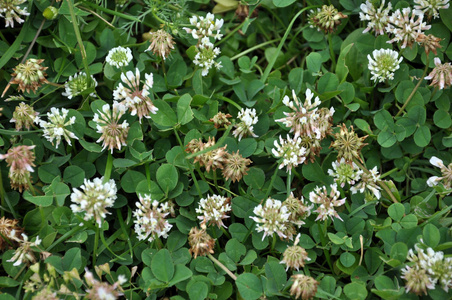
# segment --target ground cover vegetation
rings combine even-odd
[[[452,11],[448,0],[333,0],[329,1],[263,0],[115,0],[0,0],[0,176],[0,299],[398,299],[450,299],[452,295],[452,190],[451,47]]]

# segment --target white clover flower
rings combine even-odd
[[[120,286],[122,285],[121,280],[123,275],[118,275],[118,281],[111,285],[107,282],[103,282],[98,280],[94,278],[93,273],[86,268],[85,269],[85,276],[84,274],[85,281],[89,289],[86,290],[87,294],[86,295],[86,299],[112,300],[119,299],[120,296],[123,296],[123,294],[120,290]]]
[[[441,184],[447,191],[448,189],[447,194],[450,194],[452,191],[452,163],[447,166],[444,164],[442,160],[434,156],[433,155],[430,159],[430,163],[434,166],[439,167],[441,171],[442,175],[441,177],[435,176],[430,177],[427,181],[428,186],[432,187],[438,185],[438,183],[442,183]]]
[[[163,203],[151,199],[151,195],[147,194],[143,196],[139,194],[139,202],[136,202],[137,209],[133,212],[135,227],[135,231],[139,240],[147,240],[151,242],[156,238],[162,237],[167,238],[169,232],[173,225],[169,224],[168,220],[165,219],[171,210],[167,202]]]
[[[135,75],[131,70],[121,74],[121,79],[125,86],[120,82],[113,93],[113,98],[118,101],[122,101],[121,103],[130,109],[131,115],[138,115],[141,124],[141,118],[151,118],[150,114],[156,114],[158,108],[153,103],[149,95],[153,85],[153,74],[145,74],[146,79],[142,88],[140,86],[140,73],[138,68],[135,69]]]
[[[31,247],[36,247],[40,245],[42,241],[37,235],[34,242],[29,242],[27,234],[21,233],[22,239],[18,238],[16,235],[16,229],[12,229],[8,238],[10,239],[20,244],[20,245],[15,251],[13,255],[7,262],[14,262],[13,266],[19,266],[25,263],[27,264],[36,262],[36,257],[35,259],[34,253]]]
[[[353,161],[351,164],[346,163],[344,158],[341,158],[340,162],[334,161],[332,164],[333,169],[328,169],[328,174],[334,178],[335,182],[339,184],[343,188],[345,185],[347,183],[352,186],[358,181],[359,181],[363,172]]]
[[[21,24],[25,20],[21,19],[20,15],[24,16],[28,16],[30,14],[25,6],[23,9],[19,6],[28,1],[26,0],[3,0],[1,1],[0,2],[0,17],[4,18],[6,23],[4,27],[10,27],[8,26],[14,27],[14,19],[17,23]]]
[[[282,158],[282,161],[279,166],[279,170],[286,166],[288,171],[290,175],[292,168],[297,166],[303,163],[306,159],[306,148],[302,147],[302,141],[300,137],[291,139],[287,134],[287,139],[283,139],[282,136],[279,136],[279,145],[277,140],[274,141],[274,147],[272,150],[273,155],[278,158]]]
[[[198,39],[200,40],[205,37],[212,37],[217,40],[221,39],[223,35],[219,32],[224,23],[224,19],[219,19],[215,20],[215,16],[211,13],[207,13],[206,17],[200,16],[201,17],[194,16],[189,19],[191,25],[196,27],[196,29],[193,29],[185,27],[183,28],[187,33],[192,34],[193,39]]]
[[[84,178],[84,184],[80,188],[81,190],[73,187],[73,192],[71,195],[71,201],[75,204],[71,204],[70,207],[73,213],[84,213],[84,220],[87,221],[94,219],[100,228],[103,220],[107,214],[111,214],[107,210],[107,208],[112,207],[117,197],[117,188],[114,180],[112,179],[105,183],[103,183],[103,177],[101,178],[94,178],[92,182]]]
[[[378,181],[380,180],[380,176],[376,166],[373,169],[369,170],[369,173],[362,173],[360,182],[350,188],[351,193],[355,195],[358,191],[363,194],[365,190],[369,190],[370,191],[374,194],[377,199],[381,199],[381,191],[380,193],[381,188],[382,187],[378,186]]]
[[[439,9],[445,9],[449,8],[449,0],[413,0],[416,5],[415,4],[414,9],[416,13],[421,15],[425,14],[431,18],[433,15],[433,18],[439,18]]]
[[[213,66],[218,69],[222,68],[221,63],[214,62],[216,57],[220,54],[220,49],[212,44],[206,36],[201,40],[201,44],[197,48],[197,53],[194,58],[193,63],[198,66],[202,68],[202,76],[207,76],[210,70]]]
[[[106,59],[106,63],[117,68],[125,67],[126,66],[130,63],[133,58],[131,49],[127,47],[125,48],[121,46],[117,46],[119,47],[114,48],[109,51],[107,56]]]
[[[257,136],[253,131],[253,125],[254,125],[258,122],[258,118],[256,115],[256,111],[254,108],[252,109],[247,108],[245,109],[242,108],[240,112],[238,114],[238,118],[242,122],[240,122],[234,126],[236,126],[236,128],[233,132],[233,136],[238,138],[239,142],[243,137],[250,135],[253,137],[257,137]]]
[[[67,120],[68,110],[64,108],[60,110],[54,107],[52,107],[50,112],[47,113],[47,115],[49,122],[39,119],[40,118],[35,119],[43,129],[44,136],[47,140],[53,144],[54,139],[56,143],[55,147],[58,148],[58,147],[63,137],[70,146],[71,144],[71,139],[78,139],[73,132],[69,131],[66,127],[74,124],[76,119],[75,116],[72,117]]]
[[[373,59],[369,54],[367,57],[369,61],[368,67],[372,75],[371,80],[376,81],[383,82],[388,79],[389,80],[394,80],[394,72],[400,68],[400,64],[404,57],[399,57],[398,52],[388,49],[381,49],[379,50],[374,50],[372,53]]]
[[[287,117],[276,120],[276,122],[282,122],[285,126],[290,128],[289,132],[293,132],[295,137],[306,136],[320,140],[324,138],[331,128],[331,122],[334,112],[334,108],[318,110],[318,107],[321,103],[320,99],[314,95],[310,89],[307,89],[305,94],[306,98],[304,103],[301,102],[296,95],[294,90],[292,90],[292,94],[294,101],[291,101],[287,95],[283,99],[283,104],[293,110],[290,112],[283,112]],[[313,97],[315,102],[312,102]]]
[[[91,87],[97,87],[98,84],[94,77],[91,74],[91,80],[88,84],[88,78],[85,72],[75,73],[74,75],[69,77],[68,81],[64,84],[65,88],[65,92],[62,93],[62,95],[68,97],[68,99],[71,99],[79,95],[86,90]],[[96,97],[96,94],[94,92],[89,94],[89,96],[94,97]]]
[[[106,104],[102,106],[102,112],[98,110],[94,115],[93,121],[96,123],[97,132],[102,134],[100,138],[95,142],[99,142],[103,141],[103,150],[107,147],[113,154],[113,149],[121,150],[121,146],[127,146],[126,141],[129,129],[129,124],[125,119],[120,125],[120,119],[125,113],[127,109],[124,105],[115,101],[114,100],[112,109],[110,109],[110,105]]]
[[[401,48],[411,47],[412,45],[420,34],[423,34],[423,31],[430,29],[432,25],[427,25],[423,20],[423,15],[418,15],[415,11],[411,11],[411,8],[407,7],[393,13],[389,18],[389,23],[386,28],[387,32],[394,35],[393,39],[392,39],[386,43],[402,42]]]
[[[202,223],[216,224],[218,227],[222,226],[226,228],[228,227],[223,224],[223,219],[229,218],[228,214],[231,210],[230,199],[223,196],[218,195],[214,195],[210,196],[208,194],[207,198],[200,199],[198,208],[196,208],[195,212],[202,215],[197,218],[203,221]]]
[[[268,198],[263,207],[261,204],[254,208],[253,212],[257,217],[252,216],[251,218],[257,223],[256,228],[257,232],[264,232],[263,239],[267,236],[272,236],[275,232],[281,238],[288,239],[292,240],[294,232],[293,227],[289,220],[290,214],[286,206],[282,205],[281,201]]]
[[[328,194],[326,186],[320,187],[317,186],[314,190],[310,192],[309,197],[311,202],[318,204],[320,205],[314,212],[319,214],[315,221],[320,220],[325,221],[329,216],[333,220],[334,217],[339,219],[339,220],[343,221],[334,208],[341,206],[345,204],[346,198],[339,199],[340,197],[340,193],[337,189],[337,184],[333,184],[329,186],[331,190]]]
[[[384,8],[385,0],[382,0],[380,7],[377,10],[375,7],[369,0],[366,0],[366,3],[361,4],[360,7],[361,11],[359,15],[361,21],[369,21],[366,28],[363,33],[370,31],[375,31],[375,35],[381,35],[385,34],[384,29],[389,21],[389,13],[392,9],[392,5],[389,1],[387,8]]]
[[[308,256],[308,254],[305,249],[298,245],[300,238],[300,233],[296,236],[295,241],[293,246],[288,246],[284,252],[283,254],[283,258],[280,262],[280,264],[286,264],[286,272],[287,272],[289,268],[298,270],[299,271],[300,266],[302,269],[305,265],[305,262],[311,260]]]

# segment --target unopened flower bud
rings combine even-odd
[[[56,7],[50,6],[48,6],[43,12],[43,16],[48,20],[53,20],[57,18],[59,11]]]

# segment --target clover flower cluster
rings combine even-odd
[[[441,60],[437,57],[436,56],[434,60],[435,66],[435,67],[428,76],[427,75],[424,79],[428,80],[432,80],[430,86],[434,86],[440,88],[438,89],[443,89],[448,87],[452,85],[452,66],[450,62],[448,63],[441,64]]]
[[[333,135],[334,141],[331,143],[330,148],[334,148],[338,153],[338,161],[340,161],[343,157],[346,163],[351,163],[355,159],[356,159],[362,162],[361,155],[360,156],[361,150],[368,143],[364,143],[364,141],[368,136],[360,137],[355,132],[352,125],[349,130],[344,123],[337,126],[341,129]]]
[[[427,295],[429,289],[434,289],[438,283],[444,291],[448,292],[451,287],[452,289],[452,257],[445,257],[443,252],[439,251],[435,252],[432,248],[428,248],[426,251],[417,245],[414,246],[417,256],[411,248],[408,252],[408,259],[411,263],[402,270],[402,277],[406,282],[405,288],[407,293],[412,292],[418,295],[424,294]]]
[[[185,27],[183,28],[187,33],[191,34],[193,38],[198,40],[198,43],[196,47],[196,54],[193,61],[194,64],[202,68],[202,76],[207,76],[210,69],[214,66],[218,69],[222,68],[221,63],[215,61],[215,59],[220,53],[220,49],[213,44],[210,40],[210,36],[215,40],[221,40],[222,36],[220,30],[224,23],[223,19],[215,19],[215,15],[208,13],[206,17],[200,16],[201,17],[193,16],[190,20],[190,25],[197,27],[193,29]]]
[[[27,235],[25,233],[21,233],[21,238],[18,237],[14,228],[8,237],[9,238],[20,245],[15,251],[13,255],[7,262],[13,262],[13,266],[19,266],[25,263],[27,264],[36,262],[36,258],[34,255],[34,251],[30,247],[36,247],[40,245],[42,240],[37,235],[34,242],[30,242]]]
[[[72,98],[82,94],[86,90],[89,88],[95,88],[98,84],[95,78],[90,74],[90,80],[85,72],[80,72],[69,77],[68,81],[66,81],[64,85],[66,91],[61,94],[69,99],[73,99]],[[96,98],[96,94],[93,92],[88,95]]]
[[[287,116],[274,121],[279,122],[290,128],[289,133],[294,133],[294,138],[288,138],[289,144],[294,144],[298,145],[294,149],[298,148],[298,154],[304,153],[296,160],[300,163],[307,162],[305,159],[309,157],[311,162],[315,161],[315,157],[320,153],[321,147],[320,142],[331,132],[332,119],[334,112],[334,108],[318,108],[321,103],[319,98],[314,96],[313,92],[307,88],[305,95],[306,98],[303,104],[297,97],[294,90],[292,90],[293,102],[286,95],[283,99],[283,104],[293,111],[283,113]],[[284,155],[287,162],[291,161],[289,158],[292,157],[292,167],[296,165],[294,157],[291,151],[286,151]],[[279,149],[277,145],[276,151],[285,150],[289,150],[289,148],[285,149]],[[289,171],[292,168],[287,167]],[[300,151],[303,147],[304,151]],[[280,140],[282,144],[281,136]]]
[[[263,239],[267,236],[271,236],[275,233],[282,239],[287,239],[292,240],[296,231],[294,225],[301,226],[304,222],[300,222],[294,223],[289,220],[291,214],[288,209],[281,201],[268,198],[266,201],[264,206],[260,204],[254,208],[253,212],[256,216],[249,217],[257,223],[256,228],[257,232],[264,232]]]
[[[238,114],[238,119],[241,121],[235,125],[235,129],[232,133],[234,137],[237,137],[239,141],[244,137],[248,136],[249,135],[253,137],[258,137],[254,132],[254,130],[253,125],[257,124],[258,120],[258,118],[256,114],[256,110],[254,108],[252,109],[248,108],[244,109],[242,108]]]
[[[298,225],[301,225],[305,223],[301,220],[305,219],[311,215],[311,210],[312,210],[314,206],[313,204],[309,205],[306,204],[304,199],[302,196],[300,199],[294,196],[292,192],[291,193],[282,204],[287,207],[289,214],[290,212],[289,221],[294,223]]]
[[[121,287],[127,280],[124,275],[119,275],[118,279],[115,283],[111,284],[107,282],[100,281],[94,278],[93,273],[86,269],[85,270],[85,276],[84,274],[85,281],[88,286],[86,297],[88,299],[106,299],[110,300],[119,299],[119,297],[123,295]]]
[[[364,33],[371,31],[375,31],[375,35],[382,35],[385,33],[384,28],[388,25],[389,21],[389,13],[393,7],[390,1],[385,9],[385,0],[382,0],[379,8],[377,8],[368,0],[366,0],[366,3],[361,4],[360,7],[361,11],[359,15],[361,21],[369,21],[366,28],[363,32]]]
[[[135,69],[135,75],[131,70],[121,74],[121,79],[122,83],[119,83],[117,87],[113,92],[113,96],[114,100],[121,101],[121,104],[127,107],[130,111],[132,115],[138,115],[141,124],[141,118],[151,118],[150,114],[156,114],[158,108],[153,103],[149,95],[153,85],[153,74],[145,74],[145,81],[143,87],[140,87],[140,73],[138,68]]]
[[[170,224],[166,218],[170,213],[171,209],[168,202],[160,203],[156,200],[152,200],[150,193],[144,195],[139,195],[139,202],[136,202],[137,210],[134,211],[135,221],[134,219],[135,227],[135,231],[139,240],[147,240],[151,243],[154,239],[162,237],[166,239],[173,225]]]
[[[154,32],[149,32],[151,45],[144,51],[152,51],[154,55],[160,56],[164,61],[169,55],[171,51],[174,47],[175,42],[173,41],[173,37],[167,32],[162,29],[161,29]]]
[[[341,19],[347,18],[347,16],[338,11],[333,5],[323,5],[322,8],[317,8],[316,11],[310,9],[310,13],[308,17],[308,21],[311,28],[317,28],[318,31],[322,31],[327,34],[327,33],[331,33],[335,31],[337,27],[341,24]]]
[[[330,187],[330,191],[328,194],[326,186],[318,187],[318,186],[312,191],[311,191],[309,195],[310,201],[316,204],[319,204],[319,206],[314,212],[318,213],[318,216],[315,221],[320,220],[325,221],[329,216],[332,220],[337,217],[339,220],[343,221],[334,208],[341,206],[345,203],[346,199],[344,198],[340,199],[340,193],[337,189],[337,184],[331,184]]]
[[[13,116],[10,122],[15,123],[15,127],[17,131],[19,131],[24,127],[28,130],[30,129],[37,117],[38,117],[39,113],[34,111],[33,107],[23,102],[21,102],[15,109],[14,113],[13,111]]]
[[[449,0],[414,0],[415,5],[414,8],[417,14],[424,14],[428,16],[430,19],[433,15],[433,18],[439,18],[439,10],[442,9],[448,9],[449,7]]]
[[[275,148],[272,149],[273,155],[278,158],[281,158],[281,162],[278,169],[282,169],[285,165],[289,174],[291,174],[292,168],[297,166],[303,163],[306,159],[306,149],[302,145],[302,141],[300,137],[296,138],[292,138],[287,134],[287,139],[283,139],[282,136],[279,136],[279,145],[277,140],[275,140],[274,144]]]
[[[39,124],[43,129],[43,135],[47,140],[53,144],[54,139],[55,141],[55,146],[57,149],[63,137],[71,147],[71,139],[79,139],[74,133],[67,129],[67,127],[74,124],[76,120],[75,116],[70,117],[69,120],[66,120],[69,112],[67,109],[63,108],[60,110],[52,106],[51,112],[47,112],[48,122],[38,119],[34,122],[39,122]]]
[[[335,182],[339,184],[343,188],[345,185],[347,183],[352,186],[358,181],[360,180],[363,172],[353,161],[351,164],[345,162],[345,158],[341,158],[340,161],[334,161],[332,164],[333,169],[329,169],[328,174],[334,178]]]
[[[222,227],[228,228],[223,224],[223,219],[229,218],[228,214],[231,210],[230,199],[223,196],[218,195],[214,195],[210,196],[208,194],[207,198],[200,198],[198,209],[197,207],[195,212],[201,215],[197,218],[204,223],[211,225],[215,224],[219,227],[224,226]]]
[[[448,194],[452,193],[452,163],[451,163],[447,166],[444,164],[442,160],[434,156],[432,156],[430,160],[430,163],[434,166],[439,167],[441,172],[441,177],[437,176],[433,176],[428,179],[427,182],[428,186],[432,187],[437,185],[440,184],[446,189],[446,193]]]
[[[316,294],[319,283],[318,281],[311,277],[303,274],[296,274],[291,276],[293,283],[290,289],[290,295],[296,299],[309,300],[314,298]]]
[[[294,269],[298,271],[300,267],[303,268],[305,264],[306,261],[310,261],[311,260],[308,256],[308,254],[304,248],[298,245],[298,244],[300,240],[300,234],[298,234],[295,239],[294,245],[292,246],[288,246],[284,252],[282,261],[279,263],[284,264],[286,264],[286,272],[289,268]]]
[[[368,68],[372,75],[371,80],[378,82],[383,82],[386,80],[394,80],[394,72],[400,68],[400,64],[404,58],[399,57],[399,52],[388,49],[379,49],[372,52],[373,59],[369,54],[367,57],[369,61]]]
[[[31,175],[30,173],[34,171],[33,167],[35,166],[34,162],[35,156],[32,150],[35,148],[35,145],[29,146],[23,145],[13,147],[8,150],[7,154],[0,154],[0,160],[5,159],[8,167],[10,167],[8,175],[10,179],[10,184],[13,189],[18,189],[20,193],[24,189],[26,190],[30,188],[31,180]]]
[[[88,221],[94,219],[99,227],[100,228],[103,220],[109,212],[108,213],[107,208],[112,207],[117,197],[117,188],[114,180],[112,178],[107,182],[103,183],[103,178],[94,178],[92,182],[84,178],[84,184],[80,186],[80,190],[74,187],[70,197],[73,204],[70,205],[71,210],[75,213],[84,213],[83,220]]]
[[[351,187],[350,190],[352,194],[356,194],[359,190],[360,193],[364,193],[365,191],[369,191],[373,193],[373,195],[378,199],[382,198],[381,197],[381,191],[380,193],[381,188],[382,187],[378,186],[378,181],[380,181],[380,176],[376,166],[373,169],[369,170],[368,174],[367,172],[362,173],[361,177],[359,182]]]
[[[26,0],[1,0],[0,3],[0,17],[4,18],[5,20],[5,27],[10,27],[8,26],[14,27],[14,19],[17,23],[21,24],[25,21],[20,17],[23,16],[28,16],[29,14],[26,7],[22,8],[19,6],[28,1]]]
[[[117,46],[119,47],[114,48],[109,51],[107,56],[106,59],[106,63],[117,68],[125,67],[126,66],[131,62],[133,58],[131,49],[127,47],[125,48],[121,46]]]
[[[129,129],[129,124],[125,119],[120,125],[120,119],[125,113],[127,109],[123,104],[114,101],[111,110],[109,104],[102,105],[102,111],[96,110],[98,111],[94,115],[93,121],[97,124],[96,125],[97,132],[102,134],[100,138],[96,141],[99,142],[103,141],[103,149],[108,148],[113,154],[113,149],[121,150],[121,146],[127,146],[126,141]]]
[[[30,58],[24,63],[19,64],[13,69],[14,71],[11,75],[12,78],[10,84],[19,84],[18,90],[25,92],[29,92],[31,91],[36,92],[39,87],[44,83],[48,82],[46,78],[44,78],[48,75],[44,71],[49,67],[44,67],[41,65],[44,61],[44,59],[40,59]]]
[[[21,238],[23,231],[23,229],[17,225],[19,221],[15,219],[9,219],[3,216],[0,220],[0,250],[4,250],[9,247],[13,246],[17,246],[20,244],[16,241]],[[11,234],[12,234],[16,235],[14,239],[9,238]]]
[[[190,248],[189,252],[194,256],[195,260],[197,256],[205,256],[209,254],[213,254],[214,252],[215,241],[206,231],[205,224],[201,224],[202,229],[199,229],[196,227],[191,228],[188,237],[188,241]]]

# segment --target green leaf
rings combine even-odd
[[[399,242],[392,245],[390,255],[391,259],[393,259],[398,260],[402,262],[406,260],[407,255],[408,251],[408,248],[405,243],[401,242]]]
[[[368,293],[366,288],[365,285],[358,282],[354,282],[347,284],[344,288],[344,293],[349,299],[354,300],[363,300],[367,298]]]
[[[201,281],[196,281],[196,282],[189,286],[187,290],[189,297],[190,300],[201,300],[206,299],[209,291],[209,288],[207,284]]]
[[[169,164],[162,164],[158,169],[156,174],[156,178],[159,185],[165,194],[166,194],[175,188],[178,182],[179,175],[178,174],[177,170],[173,165]]]
[[[141,124],[138,122],[134,122],[130,127],[128,132],[127,139],[126,141],[127,145],[132,145],[136,139],[137,140],[142,141],[143,139],[143,135],[141,127]]]
[[[38,175],[42,182],[43,181],[45,183],[50,183],[55,179],[53,178],[60,176],[61,178],[61,174],[59,169],[56,165],[52,164],[47,164],[40,166],[38,169]]]
[[[434,114],[433,118],[435,125],[441,128],[446,129],[452,126],[452,120],[450,115],[447,111],[441,110],[437,110]]]
[[[8,277],[2,277],[4,276],[0,277],[0,287],[15,287],[19,285],[20,283],[17,281],[13,279]],[[4,295],[9,295],[7,294],[2,294],[2,299],[4,300],[6,298],[3,298]],[[13,296],[12,299],[14,299]]]
[[[84,181],[85,177],[85,171],[79,167],[74,165],[73,166],[69,166],[65,168],[63,175],[63,179],[74,187],[77,187],[82,185]]]
[[[137,189],[138,184],[143,180],[147,179],[146,178],[141,172],[138,172],[133,170],[129,170],[122,176],[121,181],[121,186],[124,191],[128,193],[134,193]]]
[[[82,269],[82,261],[81,252],[80,248],[72,248],[66,252],[61,261],[63,270],[66,271],[70,271],[74,268],[78,270]]]
[[[239,152],[245,158],[250,156],[254,153],[257,148],[257,141],[253,138],[244,138],[246,139],[242,139],[238,144]]]
[[[228,241],[225,247],[226,254],[235,262],[237,263],[239,261],[242,256],[246,254],[246,247],[237,240],[238,239],[233,238]]]
[[[260,298],[263,293],[263,289],[261,281],[255,274],[249,273],[243,273],[237,277],[236,284],[241,296],[245,299],[250,300],[254,300]]]
[[[301,90],[303,84],[303,80],[304,70],[301,68],[295,68],[290,71],[289,76],[288,75],[290,89],[295,91],[296,94],[298,94]]]
[[[337,78],[336,74],[330,73],[328,72],[321,77],[318,82],[318,86],[317,88],[318,92],[322,95],[328,92],[333,92],[337,91],[339,83],[339,79]]]
[[[351,48],[354,44],[353,43],[348,45],[343,49],[342,48],[339,57],[337,61],[336,69],[336,73],[338,77],[340,83],[344,82],[349,72],[349,70],[346,64],[345,63],[345,59]]]
[[[317,73],[321,70],[320,69],[322,63],[322,59],[320,54],[316,52],[311,52],[306,58],[307,69],[311,72],[313,73]]]
[[[253,263],[257,258],[257,253],[253,250],[249,250],[245,257],[242,260],[239,264],[242,265],[249,265]],[[233,223],[231,226],[234,225]]]
[[[394,133],[392,132],[385,131],[381,131],[378,135],[377,137],[377,141],[382,147],[387,148],[388,148],[394,145],[397,141],[397,139]]]
[[[328,233],[328,237],[333,243],[337,245],[341,245],[344,244],[345,240],[342,238],[341,238],[337,235],[332,233]]]
[[[158,99],[156,99],[155,101],[154,99],[154,104],[158,109],[157,113],[154,115],[152,115],[152,120],[159,125],[164,126],[171,127],[177,124],[177,118],[175,113],[171,107],[168,103],[162,100]]]
[[[46,207],[50,206],[53,202],[53,196],[46,195],[44,196],[35,196],[31,195],[29,191],[25,191],[23,194],[23,198],[28,201],[38,206]]]
[[[82,146],[85,149],[90,152],[93,152],[98,153],[102,152],[102,148],[99,144],[87,142],[84,140],[79,140],[79,142]]]
[[[177,103],[177,110],[178,122],[182,125],[184,125],[190,122],[193,118],[193,112],[191,109],[190,104],[192,100],[191,96],[188,94],[184,94],[184,95],[180,97]]]
[[[255,189],[262,189],[265,181],[265,174],[262,170],[261,168],[253,167],[248,170],[247,174],[243,178],[246,184]]]
[[[270,285],[274,285],[272,289],[278,291],[282,291],[287,281],[287,275],[284,266],[278,262],[274,261],[271,261],[266,263],[264,267],[265,269],[266,278],[268,279],[267,283],[267,287]]]
[[[182,85],[183,81],[184,78],[187,72],[187,67],[184,61],[178,55],[178,59],[175,59],[174,61],[171,65],[168,70],[167,77],[167,82],[169,87],[178,87]]]
[[[395,203],[388,207],[388,214],[393,220],[398,222],[399,221],[402,219],[405,213],[405,207],[400,203]]]
[[[162,249],[153,255],[151,263],[151,269],[154,275],[158,280],[168,283],[173,277],[175,272],[175,268],[170,254],[167,249]]]
[[[408,229],[417,227],[418,223],[418,219],[417,219],[416,215],[412,214],[409,214],[402,218],[401,222],[400,220],[400,225],[404,228]]]
[[[416,131],[414,135],[414,140],[416,145],[420,147],[426,147],[430,142],[431,138],[431,134],[430,129],[425,125],[421,125]]]
[[[440,238],[440,232],[436,226],[432,224],[427,224],[423,229],[423,240],[426,245],[432,248],[434,248],[439,244]]]
[[[285,7],[290,5],[294,3],[297,0],[273,0],[273,4],[277,7]]]
[[[189,279],[193,274],[191,270],[185,266],[181,264],[176,264],[174,274],[168,285],[168,286],[172,286],[176,284],[185,280]]]
[[[344,266],[348,268],[352,266],[355,262],[356,260],[354,256],[351,253],[347,252],[343,252],[340,256],[340,261],[342,264]]]
[[[374,119],[375,124],[377,128],[383,131],[390,130],[392,131],[394,128],[394,123],[393,119],[391,115],[388,111],[384,110],[380,110],[375,114]]]

